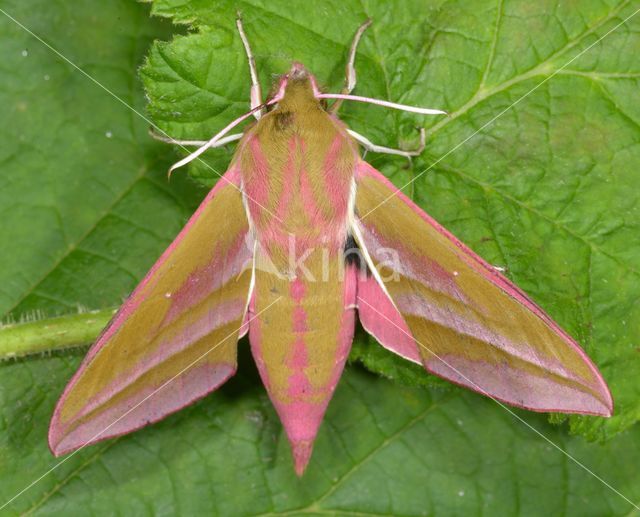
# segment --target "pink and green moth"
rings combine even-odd
[[[354,63],[357,44],[369,21],[358,29],[348,58],[346,86],[341,94],[322,93],[313,75],[296,62],[280,80],[274,95],[263,104],[252,52],[238,19],[238,29],[248,56],[252,81],[250,110],[207,142],[182,142],[201,146],[171,169],[188,163],[209,148],[240,140],[228,169],[168,249],[162,255],[97,340],[60,398],[50,424],[49,443],[54,454],[61,455],[103,439],[122,435],[159,420],[217,389],[236,372],[238,339],[248,333],[251,350],[266,389],[290,441],[296,473],[302,474],[309,460],[315,437],[350,351],[356,320],[387,349],[424,367],[427,371],[497,400],[534,411],[612,415],[613,401],[601,374],[576,342],[511,282],[432,219],[359,155],[358,144],[378,153],[415,154],[376,146],[347,128],[335,115],[342,100],[355,100],[423,114],[444,113],[351,95],[356,82]],[[253,115],[257,120],[240,135],[227,135],[229,130]],[[356,244],[361,260],[348,260],[345,250]],[[336,99],[327,110],[326,99]]]

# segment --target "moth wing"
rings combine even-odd
[[[611,416],[613,404],[607,385],[595,366],[574,340],[520,290],[426,214],[376,170],[364,162],[360,162],[357,169],[356,214],[353,231],[380,288],[377,293],[360,280],[358,303],[360,316],[366,329],[386,342],[385,346],[408,358],[419,356],[424,367],[432,373],[496,399],[531,410]]]
[[[421,364],[422,360],[414,339],[402,315],[396,308],[382,285],[375,276],[369,275],[359,271],[357,286],[357,300],[359,320],[365,330],[377,340],[384,347],[402,357],[415,363]]]
[[[55,409],[49,429],[49,445],[54,454],[60,455],[94,442],[129,432],[156,421],[213,391],[235,373],[237,340],[245,316],[250,288],[253,248],[249,235],[249,227],[238,185],[238,172],[230,169],[209,194],[181,232],[126,301],[100,336],[67,386]]]

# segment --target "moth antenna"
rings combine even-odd
[[[206,144],[208,141],[200,140],[180,140],[158,133],[153,127],[149,127],[149,135],[156,140],[166,143],[185,147],[194,146],[199,147]],[[244,133],[234,133],[218,140],[212,147],[219,147],[241,139]]]
[[[251,80],[250,101],[251,110],[262,105],[262,94],[257,72],[257,69],[254,56],[243,26],[241,12],[237,11],[236,25],[247,56]],[[264,107],[261,110],[254,113],[254,116],[258,121],[264,113]]]
[[[202,154],[209,148],[213,147],[222,140],[222,137],[232,129],[243,121],[252,116],[256,112],[266,106],[266,104],[261,104],[234,120],[195,151],[190,154],[170,167],[168,174],[169,178],[173,172],[173,171],[189,163],[200,156]],[[274,98],[273,100],[268,102],[267,104],[271,104],[277,102],[279,98]]]
[[[316,98],[323,99],[334,99],[349,100],[373,104],[403,111],[428,115],[440,115],[438,114],[448,115],[448,113],[442,110],[425,108],[401,104],[374,98],[365,97],[347,94],[320,93],[316,94]]]
[[[197,146],[205,145],[206,141],[186,140],[177,140],[156,131],[154,127],[149,127],[148,134],[154,139],[163,143],[188,146],[192,145]]]

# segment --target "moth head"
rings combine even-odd
[[[320,92],[315,77],[310,73],[306,69],[301,63],[294,62],[289,71],[280,78],[276,93],[270,103],[275,103],[288,109],[286,110],[307,109],[321,105],[321,100],[316,98]]]

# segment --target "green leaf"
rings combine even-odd
[[[392,146],[415,141],[415,126],[425,122],[430,135],[426,153],[410,165],[398,158],[370,155],[366,158],[400,186],[417,177],[409,190],[418,203],[491,262],[499,266],[583,344],[605,374],[617,404],[613,419],[570,418],[570,429],[590,437],[611,438],[606,444],[588,443],[540,415],[511,410],[462,389],[441,389],[446,385],[394,359],[372,341],[359,338],[353,357],[401,384],[349,366],[331,404],[305,478],[294,477],[288,445],[243,343],[239,375],[215,394],[147,429],[81,451],[61,464],[46,449],[47,424],[56,400],[83,355],[79,352],[0,363],[0,505],[46,474],[5,509],[13,513],[166,514],[316,514],[393,515],[510,514],[624,515],[640,497],[638,427],[630,428],[640,415],[640,317],[638,180],[640,117],[637,100],[640,14],[595,43],[638,7],[630,1],[586,1],[567,7],[556,2],[447,2],[435,1],[306,3],[299,9],[290,1],[217,2],[202,0],[154,1],[150,10],[184,25],[172,27],[148,16],[149,7],[128,1],[59,3],[3,1],[2,8],[139,112],[146,108],[137,69],[149,55],[141,73],[149,98],[148,115],[173,137],[205,139],[248,108],[249,73],[234,23],[236,7],[241,9],[265,91],[274,74],[285,72],[292,60],[303,61],[329,90],[341,88],[347,48],[356,26],[369,16],[374,19],[357,59],[359,94],[444,109],[452,114],[446,119],[416,117],[369,106],[344,104],[342,119],[377,143]],[[78,307],[101,309],[120,303],[179,230],[206,191],[177,172],[168,184],[165,171],[178,154],[147,136],[148,124],[0,12],[0,81],[1,160],[0,314],[50,316],[75,313]],[[519,419],[532,426],[630,500],[626,499],[557,450]],[[224,171],[231,149],[208,152],[207,163],[218,173]],[[455,150],[450,151],[544,80],[543,84]],[[191,172],[210,186],[218,176],[202,165]],[[553,77],[554,73],[594,42],[594,46]]]

